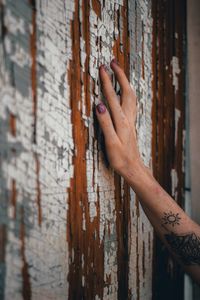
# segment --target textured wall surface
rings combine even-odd
[[[139,299],[146,300],[152,298],[152,269],[153,231],[134,193],[124,181],[108,165],[101,131],[93,112],[93,105],[102,99],[98,70],[99,64],[108,63],[115,56],[119,61],[136,90],[138,98],[137,132],[140,152],[146,165],[152,165],[151,145],[152,139],[152,78],[154,66],[152,60],[153,31],[152,2],[147,0],[115,0],[110,1],[98,0],[43,0],[20,0],[0,0],[1,25],[0,40],[0,189],[1,196],[0,207],[0,299],[59,299]],[[171,62],[173,69],[173,85],[178,89],[179,62],[175,56]],[[172,170],[172,180],[176,194],[177,173]],[[118,93],[119,87],[113,77],[113,83]],[[177,123],[181,115],[177,109],[176,114]]]
[[[187,189],[184,178],[185,174],[185,138],[186,134],[185,127],[185,117],[186,69],[186,0],[156,0],[152,2],[153,34],[152,56],[153,64],[153,104],[152,117],[153,129],[152,133],[153,145],[152,151],[154,175],[167,192],[171,195],[180,206],[184,209],[185,203],[185,189]],[[183,290],[184,273],[180,266],[173,259],[159,239],[155,238],[154,248],[153,289],[153,300],[184,299]]]
[[[0,293],[7,299],[83,299],[117,299],[117,294],[125,298],[129,295],[135,299],[140,295],[141,299],[151,299],[152,228],[140,208],[134,194],[124,182],[107,166],[102,143],[102,135],[93,114],[93,103],[97,103],[101,97],[98,68],[101,63],[109,63],[113,56],[117,57],[136,88],[139,96],[138,111],[138,129],[140,150],[147,165],[151,158],[151,33],[152,23],[150,1],[144,1],[62,1],[6,1],[1,4],[2,25],[0,54],[1,68],[1,105],[0,109],[1,127],[1,267]]]

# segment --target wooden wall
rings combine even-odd
[[[153,29],[153,73],[154,77],[153,84],[153,108],[152,112],[153,128],[152,141],[153,146],[152,150],[154,175],[167,192],[171,195],[180,206],[184,209],[185,195],[185,139],[186,135],[185,126],[186,69],[187,64],[186,59],[186,1],[160,0],[156,0],[152,2],[152,13],[154,22]],[[184,299],[183,291],[184,279],[184,275],[183,271],[180,267],[172,258],[168,251],[159,240],[155,236],[154,251],[153,284],[153,299],[157,300],[178,299]]]
[[[183,90],[179,83],[182,66],[179,60],[180,53],[171,53],[167,65],[157,51],[157,37],[163,35],[156,28],[159,21],[158,3],[167,1],[129,0],[64,0],[35,0],[0,0],[1,27],[0,36],[0,200],[0,299],[71,299],[123,299],[152,299],[153,249],[154,233],[134,193],[129,187],[109,166],[105,153],[103,137],[94,114],[94,106],[102,97],[98,73],[98,66],[103,63],[108,64],[114,56],[119,60],[137,93],[138,99],[137,134],[140,152],[145,164],[156,168],[156,175],[161,178],[166,167],[166,182],[171,181],[170,186],[173,196],[180,197],[183,186],[181,169],[182,155],[177,156],[176,165],[171,164],[172,156],[182,150],[182,138],[184,114],[179,89]],[[168,83],[166,98],[156,96],[163,91],[156,83],[158,78],[161,86],[165,78],[161,76],[157,69],[168,65],[171,79]],[[165,136],[163,122],[169,124],[170,129]],[[177,42],[178,30],[170,38]],[[113,83],[118,93],[119,87],[113,77]],[[163,272],[167,274],[168,270],[166,266]],[[173,144],[168,152],[167,147]]]

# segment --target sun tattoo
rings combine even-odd
[[[180,225],[179,221],[181,220],[181,216],[180,218],[179,213],[175,214],[171,212],[173,211],[171,211],[167,213],[165,212],[164,211],[164,216],[162,217],[162,221],[163,221],[162,225],[168,225],[168,224],[173,226],[174,227],[176,225]]]

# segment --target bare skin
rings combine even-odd
[[[110,109],[110,113],[102,102],[96,106],[96,114],[104,135],[107,155],[112,168],[125,179],[138,196],[141,204],[146,214],[157,233],[174,257],[182,266],[186,272],[190,274],[195,281],[200,284],[200,226],[192,220],[187,215],[176,203],[172,197],[160,186],[153,176],[149,168],[145,167],[142,161],[138,150],[135,125],[136,115],[136,95],[134,91],[131,87],[125,73],[115,60],[112,60],[110,65],[120,86],[121,92],[121,99],[119,100],[115,92],[105,66],[101,66],[99,71],[102,84],[103,91]]]

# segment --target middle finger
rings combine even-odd
[[[112,85],[112,83],[104,65],[103,64],[100,68],[99,73],[100,71],[100,77],[102,85],[104,95],[108,102],[111,112],[115,128],[116,128],[117,133],[124,135],[124,128],[126,125],[126,117],[119,102],[118,98]]]

